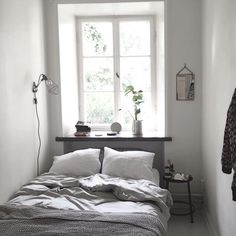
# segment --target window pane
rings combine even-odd
[[[121,56],[142,55],[150,55],[150,22],[148,21],[124,21],[120,22],[120,52]]]
[[[84,64],[83,68],[84,74],[84,89],[87,91],[112,91],[114,90],[113,85],[113,59],[109,58],[94,58],[90,59],[84,59]]]
[[[83,56],[112,56],[113,52],[113,42],[112,23],[110,22],[83,22],[82,25],[82,32],[83,52]]]
[[[131,96],[125,96],[123,91],[122,93],[121,91],[120,95],[121,99],[121,110],[120,112],[121,124],[124,124],[126,128],[127,128],[131,129],[132,121],[134,118],[134,107],[133,105]]]
[[[121,90],[124,90],[127,85],[133,85],[136,91],[140,89],[144,91],[146,90],[150,91],[151,85],[151,77],[150,58],[148,57],[136,57],[128,58],[130,57],[120,58],[120,65],[121,85]]]
[[[112,123],[114,115],[114,96],[112,92],[93,92],[88,93],[85,93],[85,111],[86,121],[95,124],[103,124]]]
[[[145,92],[143,93],[143,97],[144,103],[142,105],[141,109],[141,113],[140,118],[143,120],[145,120],[149,122],[151,121],[152,113],[152,107],[151,92]]]

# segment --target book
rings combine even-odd
[[[76,136],[87,136],[91,133],[89,132],[81,132],[79,131],[78,133],[78,131],[73,134]]]

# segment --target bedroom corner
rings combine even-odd
[[[52,235],[66,235],[70,232],[89,235],[107,235],[114,229],[114,235],[183,236],[195,235],[210,236],[235,236],[236,205],[232,198],[231,186],[233,174],[226,175],[222,172],[221,158],[227,112],[236,84],[236,22],[236,1],[232,0],[62,0],[0,0],[0,189],[0,235],[31,235],[35,232],[57,232]],[[187,64],[194,82],[194,99],[178,99],[177,76]],[[49,78],[58,85],[58,96],[53,96],[48,92],[44,82]],[[132,121],[142,121],[143,132],[138,134],[133,132]],[[125,95],[126,87],[133,87],[133,98]],[[191,86],[185,79],[185,95],[189,93]],[[28,234],[18,234],[20,227],[26,227]],[[35,100],[36,92],[31,88],[35,81],[37,92],[37,107]],[[143,94],[136,101],[141,103],[136,106],[134,94]],[[120,125],[118,129],[112,130],[113,123]],[[133,85],[141,86],[137,90]],[[137,120],[137,113],[142,118]]]
[[[0,2],[0,78],[0,128],[1,132],[0,145],[0,184],[1,188],[0,197],[0,203],[6,202],[13,193],[23,184],[36,175],[36,158],[38,146],[37,130],[35,110],[33,102],[32,83],[37,80],[40,73],[45,72],[44,34],[43,11],[43,4],[41,0],[31,1],[4,0]],[[42,88],[38,95],[39,99],[39,111],[42,125],[41,132],[43,143],[41,154],[41,163],[48,159],[49,151],[48,140],[49,138],[48,125],[47,96],[45,88]],[[45,170],[45,164],[42,164],[42,171]]]

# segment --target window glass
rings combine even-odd
[[[121,82],[122,86],[121,89],[124,90],[126,85],[133,85],[136,89],[146,90],[150,91],[151,87],[151,72],[150,57],[121,57],[120,60],[120,68]]]
[[[107,20],[93,19],[79,20],[82,43],[78,40],[79,50],[79,63],[81,63],[79,72],[80,88],[80,113],[85,122],[91,122],[91,124],[100,127],[104,124],[108,126],[115,121],[121,122],[123,127],[131,129],[131,124],[134,117],[134,107],[132,99],[132,94],[125,96],[124,91],[127,85],[133,85],[135,90],[144,90],[144,102],[141,106],[141,112],[138,118],[150,120],[152,113],[153,102],[151,98],[152,85],[151,70],[152,66],[151,45],[150,38],[151,40],[151,20],[140,17],[132,17],[128,20],[121,17],[115,18],[108,18]]]
[[[86,121],[95,124],[104,124],[111,123],[113,122],[114,114],[114,93],[112,92],[86,92],[85,95],[85,107]]]
[[[112,56],[113,54],[113,50],[112,23],[110,22],[83,22],[82,25],[82,40],[83,46],[82,53],[83,51],[83,56]]]
[[[84,90],[87,91],[113,91],[114,87],[113,78],[113,59],[111,58],[87,58],[85,59],[84,60],[83,66],[84,82]]]
[[[124,21],[120,22],[120,55],[122,56],[143,55],[150,55],[150,22],[148,21]]]

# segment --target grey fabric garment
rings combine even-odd
[[[236,89],[235,89],[227,114],[227,116],[224,134],[224,140],[222,154],[221,162],[222,164],[222,171],[227,174],[231,174],[233,168],[235,173],[234,174],[232,183],[231,187],[232,191],[232,195],[233,201],[236,201]]]
[[[130,180],[98,174],[90,177],[80,178],[73,176],[50,174],[44,174],[34,179],[28,184],[23,186],[6,205],[0,207],[0,235],[166,235],[169,212],[168,208],[171,204],[172,200],[168,191],[160,188],[150,181],[142,180]]]
[[[4,205],[6,206],[0,206],[0,235],[9,236],[33,236],[41,235],[45,236],[52,235],[60,235],[69,236],[76,235],[85,236],[89,235],[114,236],[134,236],[138,235],[143,236],[166,235],[166,232],[160,227],[160,223],[154,215],[142,214],[130,214],[124,215],[119,213],[115,214],[107,213],[106,214],[95,212],[86,211],[84,212],[78,211],[50,210],[41,208],[24,206]]]
[[[137,202],[153,201],[161,210],[163,212],[168,216],[169,208],[167,207],[171,207],[172,203],[172,198],[168,190],[160,188],[152,182],[147,180],[142,180],[124,179],[117,177],[111,177],[107,175],[102,174],[98,174],[83,178],[80,179],[80,183],[83,188],[93,191],[111,191],[118,199],[123,200]]]

